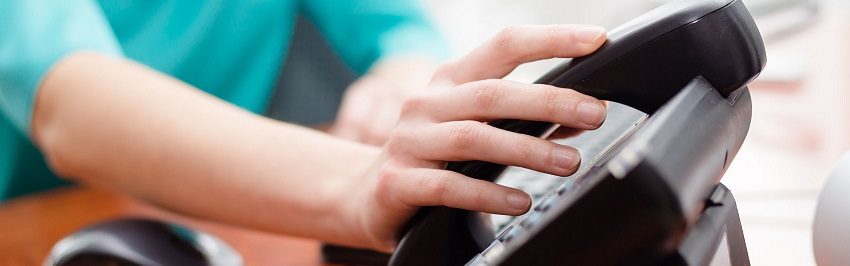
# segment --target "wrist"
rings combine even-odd
[[[367,230],[365,218],[370,208],[372,191],[376,180],[370,177],[370,173],[380,154],[380,149],[366,145],[356,144],[365,147],[355,152],[360,156],[353,157],[349,160],[342,162],[333,162],[342,166],[347,170],[345,174],[340,174],[329,177],[325,183],[321,196],[326,207],[324,220],[327,227],[324,231],[328,234],[320,238],[328,242],[350,246],[365,248],[370,248],[374,247]]]

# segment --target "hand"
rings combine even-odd
[[[404,99],[420,90],[425,89],[436,67],[435,63],[429,59],[409,56],[397,56],[379,61],[366,75],[356,81],[347,89],[337,115],[337,119],[328,132],[342,138],[381,147],[385,143],[397,122]]]
[[[598,27],[570,25],[552,26],[530,26],[507,28],[491,40],[460,59],[442,66],[436,73],[429,87],[404,102],[399,121],[383,149],[380,157],[363,179],[354,178],[350,187],[358,188],[346,203],[344,210],[348,211],[367,246],[387,251],[395,245],[397,230],[422,206],[439,205],[498,214],[519,215],[528,211],[531,201],[527,194],[519,190],[471,178],[443,169],[446,161],[478,160],[518,166],[565,177],[575,172],[581,160],[577,150],[542,139],[501,130],[487,125],[486,121],[497,119],[517,119],[553,122],[571,128],[585,130],[598,128],[605,118],[605,107],[601,101],[571,90],[544,85],[523,84],[500,79],[522,63],[554,57],[575,57],[590,54],[606,40],[604,30]]]

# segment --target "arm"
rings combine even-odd
[[[440,205],[494,213],[516,215],[527,212],[531,199],[522,191],[470,178],[442,169],[445,161],[480,160],[518,166],[558,175],[572,175],[581,160],[575,149],[528,136],[509,133],[477,121],[504,118],[549,121],[581,129],[594,129],[604,120],[604,107],[598,100],[566,89],[498,80],[521,63],[545,58],[582,56],[593,51],[605,40],[601,29],[570,26],[545,26],[509,29],[465,57],[441,67],[426,93],[406,100],[398,126],[382,150],[329,137],[321,133],[255,116],[180,82],[129,61],[90,53],[77,52],[59,61],[43,81],[38,93],[32,123],[32,136],[47,157],[53,169],[64,176],[94,185],[117,189],[153,203],[188,214],[269,231],[314,238],[340,244],[389,250],[393,247],[398,229],[421,206]]]
[[[338,204],[351,188],[335,186],[340,178],[351,178],[354,173],[362,173],[377,156],[376,149],[337,139],[303,128],[272,121],[249,113],[169,77],[129,61],[90,53],[76,53],[57,63],[41,85],[33,117],[33,138],[46,155],[52,168],[61,175],[86,183],[119,190],[153,203],[181,212],[201,217],[285,234],[346,241],[357,239],[339,220]]]

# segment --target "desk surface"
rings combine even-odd
[[[56,241],[73,232],[88,225],[112,218],[132,216],[151,217],[181,224],[210,233],[226,241],[239,251],[247,265],[321,265],[319,246],[317,241],[283,236],[249,230],[180,216],[117,194],[89,188],[73,187],[21,198],[0,204],[0,265],[40,265]]]

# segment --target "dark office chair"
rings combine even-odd
[[[278,120],[304,125],[314,125],[328,123],[334,119],[344,91],[357,77],[354,71],[349,68],[334,51],[313,23],[303,17],[299,17],[296,22],[291,45],[284,65],[276,83],[276,90],[269,102],[265,115]]]

